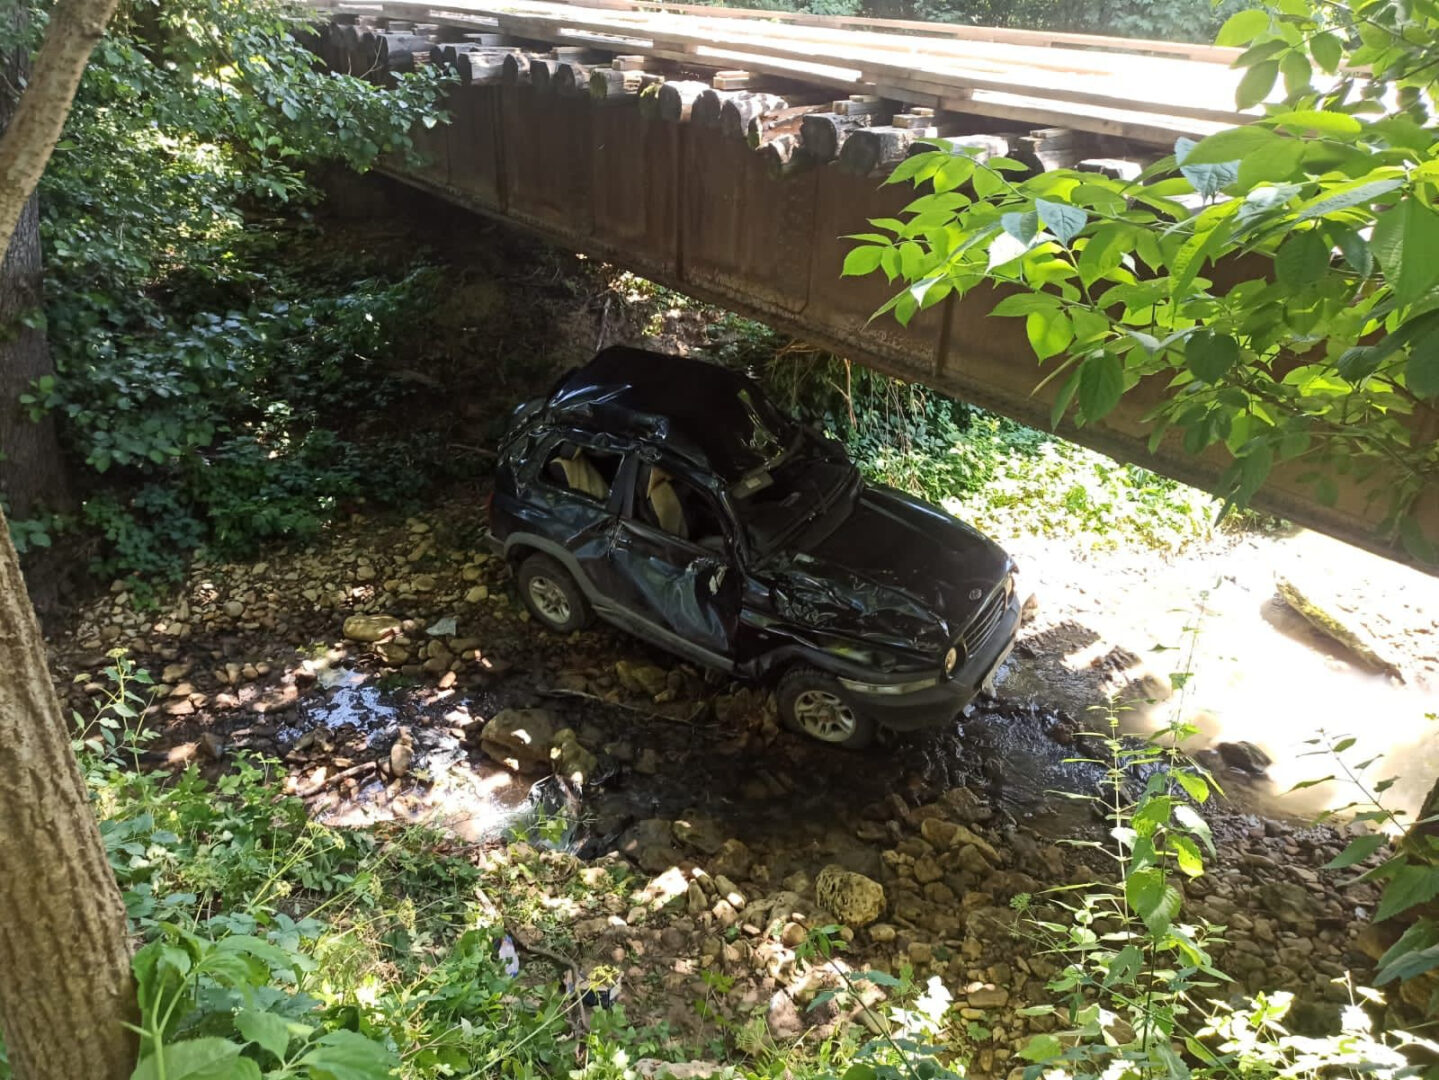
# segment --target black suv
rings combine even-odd
[[[1012,561],[996,543],[937,508],[897,491],[865,483],[838,443],[778,412],[751,379],[714,363],[613,346],[561,379],[548,398],[522,404],[501,447],[490,511],[490,542],[515,566],[520,595],[534,617],[554,632],[576,631],[594,614],[677,655],[740,677],[775,680],[781,717],[789,727],[821,740],[851,748],[869,743],[877,725],[904,730],[953,720],[990,678],[1011,648],[1019,620]]]

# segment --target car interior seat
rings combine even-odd
[[[646,490],[646,496],[653,518],[661,529],[682,539],[689,539],[688,525],[680,497],[675,490],[669,474],[659,467],[651,467]]]
[[[571,489],[603,501],[608,499],[610,489],[598,471],[580,449],[576,448],[568,457],[558,457],[551,462],[551,470],[558,466],[563,482]]]

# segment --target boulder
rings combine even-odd
[[[364,643],[373,643],[399,634],[402,628],[400,619],[394,616],[379,614],[360,614],[348,617],[343,624],[342,633],[346,639]]]
[[[481,733],[481,749],[494,759],[517,771],[526,772],[542,772],[549,768],[552,750],[558,730],[557,723],[548,711],[541,709],[504,709],[490,720]]]
[[[672,846],[672,822],[666,819],[652,818],[636,822],[621,835],[617,847],[620,852],[648,873],[659,874],[677,865],[682,859],[680,852]]]
[[[883,887],[876,881],[832,863],[820,871],[814,884],[817,902],[847,925],[854,927],[862,927],[877,920],[886,907],[886,897]]]
[[[1216,748],[1223,760],[1231,767],[1257,775],[1263,775],[1272,761],[1261,748],[1247,741],[1225,742],[1217,744]]]
[[[692,815],[676,820],[674,827],[674,833],[677,840],[707,855],[715,855],[722,849],[726,838],[719,824],[714,819]]]

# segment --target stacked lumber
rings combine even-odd
[[[1200,138],[1251,118],[1232,104],[1241,73],[1229,66],[1238,51],[1207,46],[868,19],[838,21],[819,17],[652,3],[647,0],[593,0],[581,5],[539,0],[450,0],[442,6],[411,2],[350,3],[345,0],[310,0],[311,6],[343,16],[410,21],[415,35],[428,24],[507,35],[510,40],[635,57],[666,77],[707,72],[708,89],[719,95],[737,92],[784,94],[767,79],[826,93],[835,100],[878,99],[894,115],[939,117],[953,114],[1116,137],[1169,149],[1177,136]],[[643,97],[643,81],[603,76],[598,80],[583,62],[565,75],[546,69],[539,79],[557,78],[561,84]],[[721,116],[727,98],[713,96],[701,108],[701,121],[748,129],[754,114]],[[404,40],[387,43],[391,55],[419,56]],[[888,134],[880,158],[890,156],[904,137]],[[907,130],[938,126],[909,122],[889,125]],[[359,69],[366,56],[361,49],[347,69]],[[656,101],[664,114],[676,104]],[[695,102],[679,102],[682,114]]]
[[[413,70],[403,65],[426,62],[452,72],[462,86],[502,85],[516,90],[581,98],[608,106],[633,105],[663,123],[711,129],[722,138],[746,142],[773,176],[785,176],[805,168],[831,164],[856,176],[882,176],[910,155],[944,146],[982,161],[1003,155],[1035,172],[1077,167],[1129,182],[1160,154],[1141,140],[1119,138],[1072,127],[1020,127],[996,132],[994,119],[981,112],[908,104],[879,94],[853,93],[837,98],[799,78],[785,79],[741,69],[659,59],[646,52],[618,51],[628,42],[606,49],[593,45],[553,45],[528,37],[490,32],[466,32],[463,23],[413,24],[389,17],[397,7],[408,12],[414,4],[373,4],[371,13],[341,12],[310,44],[333,69],[369,75]]]

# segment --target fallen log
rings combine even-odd
[[[747,126],[746,137],[751,148],[759,149],[762,143],[781,134],[789,134],[798,135],[802,116],[812,112],[825,111],[826,105],[802,105],[782,109],[752,117]]]
[[[1289,580],[1281,576],[1276,578],[1277,593],[1284,602],[1314,628],[1349,652],[1364,666],[1402,682],[1404,678],[1399,666],[1379,652],[1379,647],[1362,631],[1352,627]]]
[[[721,112],[726,101],[745,91],[732,91],[720,90],[710,87],[701,92],[692,107],[690,116],[691,122],[703,127],[715,128],[719,126]]]
[[[554,89],[554,80],[560,65],[559,61],[552,58],[538,57],[532,57],[529,62],[529,84],[538,91],[547,92]]]

